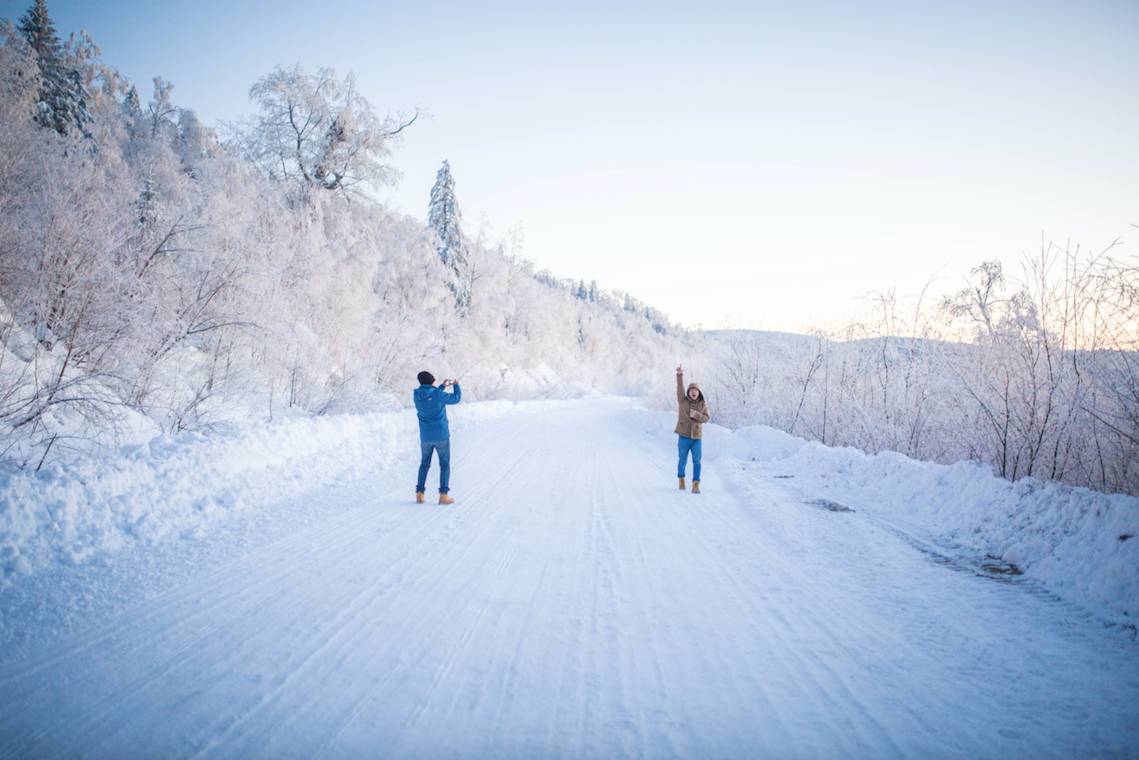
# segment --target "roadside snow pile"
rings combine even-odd
[[[345,476],[368,474],[401,463],[411,465],[418,456],[418,434],[414,409],[395,412],[288,419],[268,424],[234,427],[223,433],[191,433],[157,438],[145,445],[121,450],[114,458],[82,460],[70,466],[49,465],[39,472],[0,473],[0,587],[15,573],[32,573],[54,563],[78,564],[136,541],[154,541],[170,535],[197,533],[236,510],[265,506]],[[527,405],[499,401],[463,405],[450,413],[453,429],[522,409]]]
[[[852,448],[833,448],[807,442],[768,427],[748,427],[733,432],[713,428],[707,451],[758,462],[747,471],[765,477],[783,476],[788,486],[809,496],[825,498],[879,518],[904,531],[982,556],[991,555],[1013,564],[1063,598],[1089,608],[1122,614],[1132,622],[1139,620],[1139,498],[1107,494],[1027,477],[1014,483],[994,476],[988,468],[969,461],[946,465],[917,461],[893,452],[870,455]]]

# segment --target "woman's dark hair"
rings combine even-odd
[[[426,371],[422,371],[418,373],[417,378],[421,385],[433,385],[435,381],[434,376],[430,372]]]

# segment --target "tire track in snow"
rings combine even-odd
[[[133,637],[123,635],[144,628],[140,623],[153,623],[170,615],[172,619],[164,621],[173,637],[188,627],[190,639],[144,673],[88,705],[87,709],[104,707],[74,727],[85,728],[103,721],[124,700],[137,701],[147,685],[159,682],[184,660],[186,654],[226,627],[233,627],[235,620],[221,620],[213,625],[199,626],[198,622],[228,608],[238,608],[244,617],[254,616],[276,601],[271,591],[281,588],[308,588],[311,593],[295,601],[302,610],[322,592],[309,581],[313,555],[332,560],[334,569],[340,565],[353,563],[370,550],[369,543],[358,543],[354,552],[334,552],[330,550],[353,545],[348,540],[383,515],[369,506],[339,516],[332,526],[323,526],[280,541],[213,573],[212,578],[196,597],[213,599],[209,605],[195,605],[188,615],[178,616],[178,609],[186,604],[176,589],[149,604],[150,610],[124,617],[124,621],[73,646],[64,646],[62,652],[41,662],[36,662],[0,682],[7,686],[12,680],[27,679],[41,670],[120,638],[117,648],[101,654],[122,661],[131,661],[136,655],[153,647],[153,643],[147,636]],[[410,537],[404,557],[409,557],[416,546],[415,539],[430,534],[445,513],[438,511]],[[58,721],[25,738],[34,744],[58,727]],[[232,657],[219,660],[214,670],[224,673],[242,653],[237,649]],[[303,617],[293,621],[298,627],[307,623]],[[4,715],[4,723],[12,726],[11,716]],[[283,557],[296,558],[291,562],[276,562]],[[244,579],[242,583],[232,584],[235,576]],[[92,679],[93,684],[102,678],[97,672]],[[262,570],[267,564],[275,568],[269,572]],[[218,590],[223,586],[230,586],[224,593]],[[249,598],[261,599],[250,605]]]
[[[341,720],[340,726],[326,744],[338,740],[358,718],[364,708],[374,696],[381,693],[383,687],[393,680],[424,665],[423,661],[404,655],[382,680],[376,681],[362,698],[357,699],[355,707],[350,711],[347,720]],[[501,512],[500,508],[495,510],[476,510],[469,512],[478,518],[458,534],[466,544],[466,548],[454,554],[450,566],[441,569],[433,565],[424,568],[424,574],[437,569],[444,576],[449,575],[456,565],[462,566],[467,553],[486,532],[494,528],[492,518]],[[454,599],[445,599],[432,607],[414,606],[407,612],[408,616],[426,626],[429,621],[436,618],[442,620],[458,618],[470,607],[472,596],[470,592],[477,579],[471,576],[464,587],[461,605],[456,608]],[[498,484],[515,476],[509,467],[499,472],[495,479],[469,492],[463,504],[479,503],[483,491],[494,491]],[[426,638],[415,635],[418,627],[407,633],[407,640],[422,640],[428,645],[438,642],[441,634],[429,634]],[[418,579],[413,579],[413,583],[405,584],[408,589],[417,588]],[[483,523],[484,529],[480,532],[474,532],[473,527]],[[413,652],[429,651],[431,647],[426,645]],[[524,455],[520,454],[515,463],[520,463]],[[432,583],[438,582],[433,578]]]
[[[141,622],[152,625],[162,622],[169,627],[165,637],[174,642],[172,653],[161,659],[142,674],[115,684],[117,691],[110,691],[86,706],[86,711],[102,707],[85,721],[70,725],[81,728],[96,724],[113,709],[114,700],[128,699],[143,687],[166,674],[184,659],[184,655],[209,638],[230,621],[201,624],[200,620],[232,604],[236,598],[249,592],[280,585],[284,577],[299,567],[300,562],[272,573],[249,576],[257,579],[256,584],[240,585],[223,594],[218,594],[212,603],[204,607],[196,604],[189,614],[169,620],[163,618],[188,603],[182,597],[169,598],[178,592],[172,592],[155,601],[150,608],[110,625],[110,630],[103,630],[74,645],[64,645],[61,651],[1,679],[0,684],[7,689],[15,689],[19,681],[27,682],[49,668],[56,668],[106,644],[112,644],[107,651],[99,651],[99,657],[131,663],[137,655],[153,648],[154,642],[147,636],[124,635],[142,629]],[[40,740],[69,720],[62,716],[53,724],[42,727],[24,738],[30,745]],[[99,671],[89,676],[86,687],[97,691],[108,674]],[[226,570],[219,570],[215,575],[218,586],[232,581]],[[4,724],[10,726],[16,724],[18,716],[8,713],[0,716]],[[0,749],[0,757],[19,754],[21,746]],[[257,612],[272,600],[263,595],[262,602],[245,611]],[[38,715],[43,708],[30,703],[24,713],[34,710]],[[342,526],[343,533],[347,534],[350,528]],[[234,564],[246,564],[244,559]]]
[[[644,481],[663,484],[649,489],[640,501],[659,500],[658,508],[645,510],[638,531],[669,542],[661,549],[680,566],[694,571],[693,588],[678,588],[679,593],[701,594],[696,620],[690,620],[693,610],[679,610],[693,629],[689,636],[709,635],[710,641],[693,640],[689,655],[697,666],[687,680],[712,680],[716,688],[732,690],[727,705],[746,705],[763,716],[761,726],[732,735],[732,726],[724,726],[715,756],[731,757],[766,746],[785,756],[793,745],[789,726],[795,724],[792,712],[782,709],[776,690],[787,687],[787,677],[770,678],[772,657],[785,658],[785,652],[794,652],[777,634],[779,629],[766,624],[771,610],[765,594],[757,601],[751,599],[755,587],[742,585],[726,571],[733,557],[726,555],[724,541],[742,535],[738,524],[727,532],[710,530],[717,521],[707,519],[725,507],[726,494],[717,491],[715,471],[705,464],[705,491],[700,496],[667,488],[670,459],[665,449],[641,438],[632,443],[642,454],[637,461],[642,464],[655,461],[659,464],[644,469]],[[705,712],[686,715],[690,734],[692,723],[709,724],[716,719]],[[707,753],[706,746],[692,747],[682,754]],[[825,728],[815,723],[811,728],[813,734]],[[749,735],[750,744],[741,738]]]
[[[409,541],[404,558],[408,559],[407,566],[417,570],[413,575],[402,571],[405,563],[399,563],[390,568],[377,569],[377,582],[383,582],[386,589],[394,591],[389,599],[373,599],[374,604],[350,619],[354,621],[362,618],[373,623],[357,632],[357,638],[346,643],[345,648],[383,627],[387,618],[378,614],[380,602],[388,609],[400,605],[407,588],[419,588],[429,576],[441,574],[440,566],[450,555],[443,549],[454,546],[452,539],[458,534],[469,546],[475,542],[478,535],[471,530],[476,526],[488,526],[496,512],[472,512],[462,505],[471,502],[478,503],[486,493],[492,493],[501,483],[514,475],[521,465],[524,455],[519,455],[509,466],[501,470],[496,477],[488,481],[481,481],[469,491],[463,502],[439,512],[457,515],[475,514],[476,520],[460,532],[457,527],[459,520],[452,520],[447,523],[447,530],[435,533],[432,543],[426,546]],[[393,667],[387,679],[372,684],[350,710],[347,717],[333,734],[332,741],[354,721],[371,694],[399,676],[400,670]],[[421,609],[411,618],[421,621],[398,640],[403,645],[421,637],[431,620]],[[280,703],[287,694],[286,690],[278,689],[263,700],[242,723]],[[276,724],[304,717],[314,706],[319,706],[320,700],[315,698],[299,708],[288,710],[288,715],[262,729],[271,729]],[[223,745],[227,741],[236,741],[234,736],[219,737],[210,747]],[[323,674],[318,672],[309,677],[310,681],[320,682]],[[402,570],[395,578],[387,578],[393,570]],[[425,565],[421,560],[425,556],[435,558]],[[382,563],[387,558],[377,557]],[[458,470],[458,462],[452,467]]]
[[[309,573],[305,572],[306,560],[299,560],[292,565],[261,576],[245,574],[241,577],[257,579],[222,595],[204,610],[196,609],[186,616],[163,621],[168,627],[165,639],[183,640],[172,652],[126,683],[117,684],[115,690],[96,700],[88,708],[99,708],[85,720],[74,724],[69,728],[82,730],[103,723],[108,716],[117,713],[127,716],[134,712],[130,708],[147,702],[148,688],[166,685],[173,671],[187,663],[187,653],[204,648],[209,649],[209,642],[219,633],[237,626],[237,618],[256,618],[258,614],[279,600],[271,592],[282,586],[308,589],[307,595],[295,599],[295,605],[302,609],[312,604],[320,594],[320,588],[310,583]],[[129,662],[137,655],[153,648],[154,642],[144,635],[125,638],[119,648],[103,653],[104,657]],[[244,656],[243,650],[237,649],[224,654],[205,671],[195,673],[199,676],[212,674],[218,679],[231,669],[234,662]],[[324,534],[328,545],[342,546],[346,537],[359,531],[360,525]],[[336,558],[337,564],[352,564],[368,551],[368,546],[362,543],[354,552],[342,553]],[[200,620],[227,608],[232,613],[229,617],[217,616],[212,623],[200,624]],[[61,720],[30,738],[33,743],[59,727]],[[308,624],[304,617],[295,619],[286,633]],[[113,739],[115,731],[100,732],[104,741]],[[136,625],[127,627],[128,631],[145,630]],[[301,571],[298,578],[290,578],[297,570]],[[95,673],[92,680],[100,679],[101,673]],[[424,527],[422,532],[429,532],[430,528]]]
[[[828,731],[832,740],[842,746],[842,751],[851,754],[903,754],[885,729],[863,703],[844,675],[836,670],[827,659],[817,655],[816,646],[805,646],[781,634],[787,630],[808,630],[823,635],[832,648],[840,648],[841,642],[830,632],[834,622],[797,606],[779,606],[757,586],[753,578],[745,574],[732,563],[714,560],[723,553],[723,546],[711,546],[703,533],[694,531],[694,537],[704,547],[704,556],[716,567],[724,581],[749,614],[749,619],[758,620],[773,614],[778,624],[763,633],[771,634],[770,645],[781,657],[794,662],[796,680],[805,684],[801,694],[815,704],[814,715],[827,717],[827,724],[812,723],[813,732]],[[700,504],[699,517],[724,527],[718,533],[722,536],[748,535],[757,543],[753,525],[739,518],[738,502],[722,498]],[[794,584],[801,588],[811,585],[805,575],[789,563],[780,563],[782,572],[794,576]],[[734,553],[745,556],[757,547],[737,545]],[[799,613],[793,622],[787,615],[793,611]],[[709,472],[717,472],[714,464]]]
[[[614,541],[616,556],[621,559],[627,568],[618,578],[624,593],[618,596],[620,612],[631,619],[623,639],[628,659],[628,670],[647,682],[628,687],[631,693],[642,698],[629,704],[629,711],[637,713],[637,754],[643,756],[681,756],[676,735],[677,724],[667,709],[670,700],[670,687],[666,677],[649,607],[652,601],[651,589],[656,571],[645,550],[645,538],[652,535],[643,524],[645,519],[652,519],[652,514],[627,497],[629,480],[636,482],[638,472],[625,472],[620,477],[614,463],[619,459],[612,454],[604,458],[604,465],[594,482],[598,484],[593,497],[605,503],[608,530]],[[654,699],[646,705],[643,693],[654,694]],[[628,441],[622,441],[625,447],[635,450]]]
[[[585,717],[585,736],[603,736],[620,743],[619,747],[595,747],[586,753],[595,756],[616,752],[624,756],[644,756],[644,740],[637,723],[631,718],[628,653],[616,617],[618,611],[626,609],[633,602],[619,593],[627,584],[624,553],[618,545],[612,522],[609,497],[612,491],[606,488],[613,480],[601,480],[601,452],[594,448],[589,459],[589,498],[592,542],[591,551],[596,570],[592,594],[592,629],[589,649],[594,656],[587,664],[589,675],[595,679],[608,678],[607,688],[591,690],[603,700],[594,702]],[[592,724],[610,725],[609,731],[594,732]]]

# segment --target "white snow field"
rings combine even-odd
[[[713,451],[720,434],[708,438],[702,496],[676,491],[671,415],[643,412],[624,399],[588,398],[580,401],[524,405],[455,427],[452,508],[411,502],[414,468],[406,457],[338,476],[307,493],[273,492],[278,502],[246,506],[238,525],[119,548],[111,560],[52,565],[13,576],[1,592],[0,757],[791,757],[1139,757],[1139,648],[1128,628],[1062,598],[1028,578],[992,579],[909,538],[882,513],[832,511],[813,503],[812,482]]]

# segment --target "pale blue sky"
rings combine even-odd
[[[1139,122],[1139,2],[769,3],[677,3],[583,4],[557,9],[537,3],[454,3],[284,2],[48,2],[61,33],[87,28],[107,60],[139,84],[144,100],[154,74],[175,82],[174,99],[212,122],[248,114],[248,86],[276,64],[326,65],[356,73],[362,92],[382,111],[426,107],[432,118],[412,128],[392,160],[405,178],[384,196],[394,206],[422,217],[438,163],[450,159],[468,228],[485,217],[499,234],[521,225],[527,257],[563,276],[597,278],[602,286],[626,289],[690,325],[802,330],[847,319],[860,311],[864,292],[891,287],[912,296],[938,271],[945,291],[980,260],[998,257],[1010,263],[1045,237],[1101,247],[1119,235],[1139,254]],[[29,3],[0,0],[2,15],[16,18]]]

